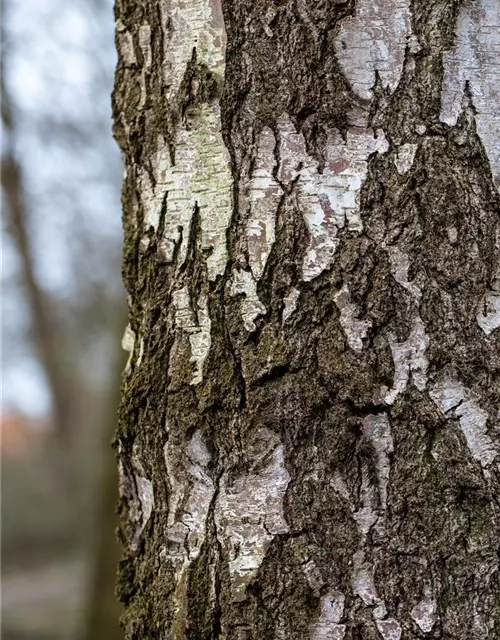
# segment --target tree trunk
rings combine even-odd
[[[119,547],[115,534],[118,523],[116,508],[118,477],[111,442],[115,432],[119,387],[123,365],[122,352],[116,354],[110,388],[104,433],[102,435],[102,450],[104,454],[101,463],[102,467],[98,485],[100,492],[97,499],[98,507],[95,514],[95,539],[93,545],[91,578],[89,582],[89,590],[85,623],[81,636],[82,640],[123,640],[123,634],[119,623],[121,612],[121,607],[116,598],[115,588],[116,580],[116,565],[119,559]],[[121,327],[123,327],[123,314],[119,314]]]
[[[66,371],[60,353],[58,329],[50,312],[50,304],[36,274],[33,244],[30,232],[29,217],[22,168],[16,156],[14,141],[16,134],[16,129],[11,101],[3,81],[1,85],[3,138],[1,168],[1,183],[6,206],[6,226],[11,233],[19,257],[21,278],[28,307],[30,312],[31,330],[41,366],[46,376],[49,390],[52,398],[55,433],[63,450],[63,455],[66,455],[73,436],[72,429],[74,418],[71,409],[73,385]]]
[[[118,438],[124,553],[119,584],[127,638],[260,640],[445,638],[469,640],[500,637],[498,411],[500,395],[500,236],[499,232],[500,124],[500,3],[496,0],[288,0],[178,0],[118,0],[116,9],[119,58],[114,99],[115,134],[125,155],[126,171],[123,195],[125,236],[124,277],[129,294],[130,326],[124,341],[131,352],[124,385]]]

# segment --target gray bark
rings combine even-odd
[[[123,344],[132,352],[125,372],[118,436],[123,548],[119,582],[127,639],[370,639],[429,638],[478,639],[500,637],[498,413],[500,390],[499,192],[499,84],[500,8],[495,0],[479,0],[474,4],[457,0],[320,0],[316,1],[210,0],[116,1],[118,63],[114,101],[115,135],[124,153],[124,277],[129,296],[130,322]]]

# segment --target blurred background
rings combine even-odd
[[[121,371],[125,362],[120,346],[126,315],[120,272],[121,239],[120,188],[122,167],[119,152],[111,134],[111,95],[115,60],[112,0],[3,0],[1,32],[2,72],[2,439],[2,636],[3,640],[120,639],[114,581],[118,552],[114,534],[116,491],[115,460],[110,444],[114,428]]]

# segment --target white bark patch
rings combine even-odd
[[[232,478],[226,473],[222,476],[215,514],[218,537],[229,552],[229,566],[233,601],[241,601],[245,599],[246,588],[256,575],[271,541],[278,534],[287,532],[288,528],[283,512],[283,500],[290,478],[284,464],[284,451],[283,446],[275,434],[267,430],[261,430],[259,434],[259,450],[252,457],[257,459],[248,473]]]
[[[250,332],[256,330],[255,319],[266,312],[266,308],[259,299],[257,293],[257,284],[250,271],[246,271],[238,268],[233,271],[230,292],[230,296],[245,295],[241,303],[242,307],[242,316],[245,329]]]
[[[360,127],[354,127],[349,130],[345,142],[338,133],[331,133],[326,152],[327,165],[320,175],[317,170],[317,163],[306,160],[300,172],[299,190],[299,200],[311,238],[304,262],[303,277],[305,281],[312,280],[331,265],[338,245],[337,234],[345,225],[352,231],[363,231],[359,208],[359,198],[360,190],[366,176],[368,156],[375,152],[384,153],[387,149],[387,141],[380,130],[377,138],[371,130]]]
[[[411,294],[414,299],[418,302],[420,299],[422,294],[421,290],[414,282],[410,282],[408,274],[410,263],[408,255],[396,246],[392,246],[388,248],[391,273],[396,281]]]
[[[197,49],[198,61],[203,60],[209,68],[223,69],[225,36],[220,0],[192,0],[188,3],[183,0],[160,0],[161,23],[164,28],[164,45],[163,50],[169,52],[164,61],[164,78],[167,89],[167,99],[172,100],[179,90],[186,67],[192,56],[193,48]]]
[[[179,258],[181,262],[185,259],[188,245],[189,227],[195,206],[198,206],[201,220],[202,249],[208,252],[207,263],[209,279],[213,279],[224,270],[227,254],[225,233],[231,216],[231,188],[232,180],[229,167],[229,155],[223,143],[220,131],[220,108],[216,103],[200,105],[195,114],[192,128],[178,130],[176,145],[176,164],[172,166],[168,147],[160,137],[158,142],[159,150],[151,162],[157,185],[153,188],[147,172],[141,171],[142,196],[145,215],[145,229],[157,229],[164,200],[167,194],[164,235],[159,244],[166,262],[173,262],[175,246],[180,243]]]
[[[250,271],[238,268],[233,271],[232,283],[230,293],[234,296],[241,294],[245,296],[242,302],[242,316],[246,330],[251,332],[256,328],[254,320],[267,311],[257,296],[257,282],[262,276],[273,244],[275,240],[275,229],[277,210],[283,190],[281,186],[274,177],[273,173],[276,163],[274,156],[276,141],[273,131],[266,127],[261,132],[257,146],[255,164],[247,187],[244,191],[241,198],[242,207],[246,210],[246,223],[244,235]]]
[[[351,231],[362,231],[362,225],[359,213],[359,191],[366,176],[368,155],[376,151],[382,153],[387,150],[387,141],[380,130],[377,136],[372,131],[362,126],[354,126],[348,132],[345,142],[337,132],[331,132],[326,150],[326,166],[322,173],[318,173],[318,163],[306,153],[304,137],[295,131],[292,122],[282,121],[279,126],[281,163],[278,174],[279,179],[284,182],[294,180],[298,175],[298,201],[310,233],[310,242],[303,265],[303,277],[305,281],[312,280],[331,265],[338,245],[337,234],[346,224]]]
[[[143,55],[145,68],[149,68],[152,62],[151,41],[151,29],[149,24],[144,24],[139,28],[138,35],[139,45]]]
[[[207,469],[211,456],[206,444],[201,434],[198,430],[192,437],[187,447],[185,454],[179,456],[179,452],[175,450],[167,444],[164,452],[167,471],[170,484],[169,509],[167,523],[167,538],[172,544],[170,550],[174,564],[181,568],[185,562],[190,562],[199,555],[200,548],[205,538],[205,527],[210,504],[215,490],[213,480],[207,475]]]
[[[284,304],[283,315],[283,322],[287,321],[296,309],[298,299],[300,295],[300,291],[297,288],[293,287],[288,295],[283,300]]]
[[[401,626],[397,620],[391,617],[387,617],[387,610],[384,602],[378,597],[374,581],[374,572],[372,564],[365,561],[365,554],[361,549],[353,556],[354,572],[352,582],[353,592],[361,598],[366,605],[371,606],[376,605],[372,612],[375,623],[380,634],[384,640],[400,640],[402,632]]]
[[[398,147],[394,161],[394,163],[399,174],[402,175],[409,171],[413,164],[418,145],[409,143],[406,143]]]
[[[129,476],[125,472],[124,466],[122,461],[120,458],[118,461],[118,486],[119,496],[122,498],[130,498],[131,494],[131,480]]]
[[[374,608],[372,613],[378,630],[384,640],[398,640],[401,636],[402,631],[398,621],[393,618],[387,617],[387,610],[385,604],[382,602]]]
[[[128,521],[132,525],[133,530],[129,543],[131,551],[136,551],[141,534],[150,518],[154,507],[154,493],[152,484],[145,476],[144,469],[135,456],[132,461],[135,473],[132,474],[126,473],[122,460],[119,457],[118,466],[118,483],[119,495],[127,501],[128,511]],[[118,449],[118,455],[122,456],[122,448],[119,442]]]
[[[138,367],[141,365],[144,353],[144,340],[142,337],[139,344],[139,354],[137,359],[136,366]]]
[[[196,431],[190,441],[185,452],[180,452],[166,443],[164,453],[170,487],[166,536],[168,543],[164,555],[174,567],[176,584],[174,596],[174,616],[177,624],[182,624],[182,619],[186,595],[186,579],[188,567],[198,557],[205,538],[206,524],[211,501],[215,492],[215,486],[206,469],[212,457],[200,432]]]
[[[140,537],[145,527],[151,516],[154,505],[154,495],[152,483],[146,478],[135,473],[134,478],[138,502],[138,510],[133,500],[129,500],[130,509],[129,516],[129,520],[135,523],[135,530],[130,543],[130,547],[134,551],[137,549]]]
[[[437,609],[437,603],[433,598],[425,597],[412,609],[411,614],[412,618],[424,633],[429,633],[432,629],[437,619],[436,613]]]
[[[418,389],[422,391],[426,388],[428,363],[425,353],[429,344],[429,339],[425,331],[425,326],[417,310],[414,310],[413,325],[407,340],[402,343],[397,342],[396,338],[392,333],[388,336],[393,358],[395,371],[393,387],[389,392],[385,386],[381,391],[381,396],[386,404],[393,404],[398,396],[404,391],[411,380]],[[415,281],[410,281],[408,275],[410,264],[409,256],[397,246],[387,246],[392,277],[403,287],[407,290],[417,305],[421,299],[422,291]]]
[[[496,0],[477,0],[464,3],[459,13],[455,45],[453,49],[444,56],[444,76],[442,94],[441,120],[450,125],[455,125],[461,109],[466,80],[469,84],[473,103],[477,112],[475,116],[478,132],[490,161],[493,175],[498,187],[500,178],[500,145],[498,135],[498,124],[500,120],[500,3]]]
[[[255,280],[259,280],[262,275],[275,238],[275,227],[277,210],[283,190],[274,177],[273,170],[275,166],[274,151],[276,143],[273,131],[267,127],[261,132],[257,148],[255,164],[246,194],[247,206],[249,210],[246,235],[249,264]]]
[[[355,553],[353,558],[354,566],[354,573],[352,583],[353,592],[361,598],[366,605],[373,605],[377,603],[378,598],[374,582],[373,571],[373,566],[364,560],[365,556],[364,552],[362,550]]]
[[[400,625],[396,619],[392,618],[387,618],[383,620],[376,619],[376,625],[379,632],[383,640],[400,640],[402,634],[402,630]]]
[[[321,589],[325,583],[321,573],[315,562],[311,558],[305,565],[303,569],[304,574],[306,578],[308,584],[311,589],[316,597],[319,597]]]
[[[413,322],[413,326],[409,336],[405,342],[398,343],[393,335],[389,333],[389,340],[394,362],[395,371],[393,389],[385,396],[384,401],[387,404],[392,404],[396,401],[397,396],[404,392],[410,380],[410,376],[413,383],[417,388],[422,391],[426,388],[428,363],[425,353],[429,343],[428,337],[425,331],[425,326],[418,314]]]
[[[139,46],[143,56],[143,63],[140,78],[139,80],[141,92],[138,108],[143,109],[145,105],[147,96],[146,85],[146,74],[151,66],[152,61],[151,42],[151,29],[148,24],[144,24],[139,28],[138,33]]]
[[[132,34],[126,28],[124,24],[121,20],[116,21],[117,43],[118,51],[126,67],[133,66],[137,64]]]
[[[350,348],[357,352],[361,352],[363,348],[363,339],[366,337],[371,326],[371,321],[367,320],[363,320],[358,317],[360,312],[357,306],[351,302],[348,288],[345,284],[341,290],[334,295],[334,300],[340,312],[340,323],[345,333]]]
[[[196,316],[193,310],[191,301],[187,287],[185,286],[172,294],[172,300],[175,310],[175,321],[176,325],[189,335],[189,339],[191,350],[191,355],[190,362],[195,365],[195,371],[190,384],[198,384],[202,381],[203,365],[208,354],[211,344],[211,323],[209,315],[206,296],[200,296],[197,301]]]
[[[331,265],[338,244],[337,233],[346,225],[352,231],[362,231],[359,207],[359,192],[366,176],[368,156],[373,152],[385,153],[389,146],[381,129],[376,133],[366,127],[366,116],[354,113],[350,115],[353,124],[345,140],[336,132],[331,132],[326,151],[326,166],[322,172],[318,172],[318,162],[307,154],[304,136],[298,132],[287,116],[278,119],[278,139],[280,163],[277,169],[277,180],[273,174],[275,167],[274,149],[276,142],[274,135],[269,129],[264,129],[259,140],[256,164],[247,194],[249,213],[246,232],[250,267],[255,278],[261,278],[275,235],[275,222],[279,200],[283,192],[282,185],[290,186],[292,182],[298,179],[296,186],[297,200],[310,234],[310,242],[303,265],[303,279],[309,281],[316,277]]]
[[[353,517],[363,537],[364,537],[365,539],[371,528],[375,525],[378,520],[378,515],[372,506],[375,492],[373,487],[370,487],[366,480],[363,478],[361,489],[361,499],[364,506],[359,509],[354,513]]]
[[[387,615],[387,610],[384,602],[382,602],[375,607],[374,607],[373,611],[373,615],[374,619],[379,620],[380,620],[384,619]]]
[[[497,258],[497,263],[494,275],[491,283],[491,288],[484,296],[477,314],[476,319],[477,323],[484,333],[488,336],[494,331],[500,327],[500,262]],[[497,256],[500,256],[500,225],[496,231],[496,240],[495,245]]]
[[[175,164],[172,164],[169,148],[162,137],[158,137],[157,152],[150,162],[155,181],[154,188],[147,171],[141,170],[140,181],[145,219],[145,229],[158,228],[161,210],[166,201],[165,228],[163,238],[158,242],[166,262],[172,262],[176,245],[180,244],[179,259],[182,263],[186,256],[189,227],[195,206],[198,206],[201,220],[202,249],[207,251],[208,278],[212,280],[224,270],[227,254],[225,233],[231,216],[231,193],[232,183],[229,154],[222,141],[220,107],[215,100],[211,104],[194,105],[185,116],[186,121],[178,126],[175,142]],[[219,0],[195,0],[186,8],[181,0],[173,0],[169,3],[161,2],[162,24],[170,23],[165,32],[165,45],[169,52],[166,71],[167,95],[173,99],[178,89],[194,48],[196,48],[198,61],[206,64],[209,70],[217,76],[224,74],[225,37]]]
[[[356,5],[356,12],[354,16],[348,17],[342,21],[340,30],[335,42],[336,57],[342,70],[356,93],[364,99],[370,99],[372,95],[371,90],[375,82],[375,71],[379,73],[384,86],[394,90],[400,79],[404,61],[406,43],[411,31],[410,23],[411,15],[408,0],[357,0]]]
[[[453,244],[457,242],[458,236],[458,232],[456,228],[454,227],[448,227],[447,232],[448,238],[451,244]]]
[[[377,487],[373,485],[369,475],[366,470],[362,469],[360,496],[362,507],[357,510],[353,516],[358,526],[364,544],[371,528],[383,519],[387,503],[387,492],[390,470],[390,456],[393,452],[393,440],[388,418],[384,415],[369,415],[362,420],[362,432],[364,437],[372,446],[375,457],[375,466],[378,483],[378,501],[377,497]]]
[[[345,602],[345,596],[339,592],[334,592],[321,597],[320,604],[321,608],[320,619],[312,626],[311,640],[342,640],[346,632],[346,625],[340,623],[344,612]]]
[[[147,479],[140,476],[135,476],[139,500],[141,505],[142,515],[142,530],[151,516],[154,503],[154,496],[152,483]]]
[[[448,374],[430,390],[429,395],[446,417],[451,411],[458,420],[470,451],[474,458],[485,468],[491,464],[498,455],[495,445],[487,433],[488,413],[479,406],[476,396],[468,389],[454,376]]]
[[[492,291],[486,295],[480,312],[476,315],[477,323],[486,335],[490,335],[492,332],[500,327],[500,292],[494,292]]]
[[[353,592],[368,606],[374,606],[372,614],[379,632],[384,640],[398,640],[401,636],[401,627],[397,620],[388,616],[387,608],[383,600],[378,596],[374,580],[374,568],[372,563],[366,560],[365,547],[369,530],[375,525],[383,527],[384,518],[387,502],[387,493],[390,471],[390,456],[393,451],[393,440],[389,421],[386,415],[367,415],[362,422],[362,430],[364,438],[370,443],[374,451],[376,475],[378,480],[379,501],[380,507],[376,509],[375,496],[377,488],[373,486],[365,469],[362,469],[361,490],[361,501],[363,506],[354,513],[354,517],[361,535],[361,542],[360,547],[353,557],[353,569],[351,580]],[[333,485],[339,494],[349,499],[348,491],[342,478],[335,475]],[[353,503],[352,496],[348,503]]]
[[[376,460],[375,465],[377,476],[379,482],[380,502],[382,510],[386,510],[387,500],[387,490],[389,481],[390,467],[390,456],[394,451],[392,434],[390,424],[386,415],[368,415],[363,419],[362,426],[362,431],[365,438],[371,443],[376,455]]]
[[[129,373],[131,369],[131,366],[136,337],[134,332],[131,328],[129,323],[125,329],[124,334],[122,338],[121,345],[122,349],[128,352],[129,356],[125,368],[125,373]]]
[[[337,494],[350,504],[352,503],[352,501],[350,493],[344,478],[338,471],[334,471],[333,478],[330,480],[330,484]]]

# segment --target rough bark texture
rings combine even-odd
[[[500,395],[499,106],[500,4],[495,0],[314,0],[187,0],[118,0],[116,9],[119,61],[114,99],[115,131],[127,165],[123,195],[125,236],[124,277],[129,295],[130,325],[123,342],[131,353],[124,379],[120,426],[117,433],[124,549],[119,581],[127,639],[298,639],[500,638],[498,411]]]

